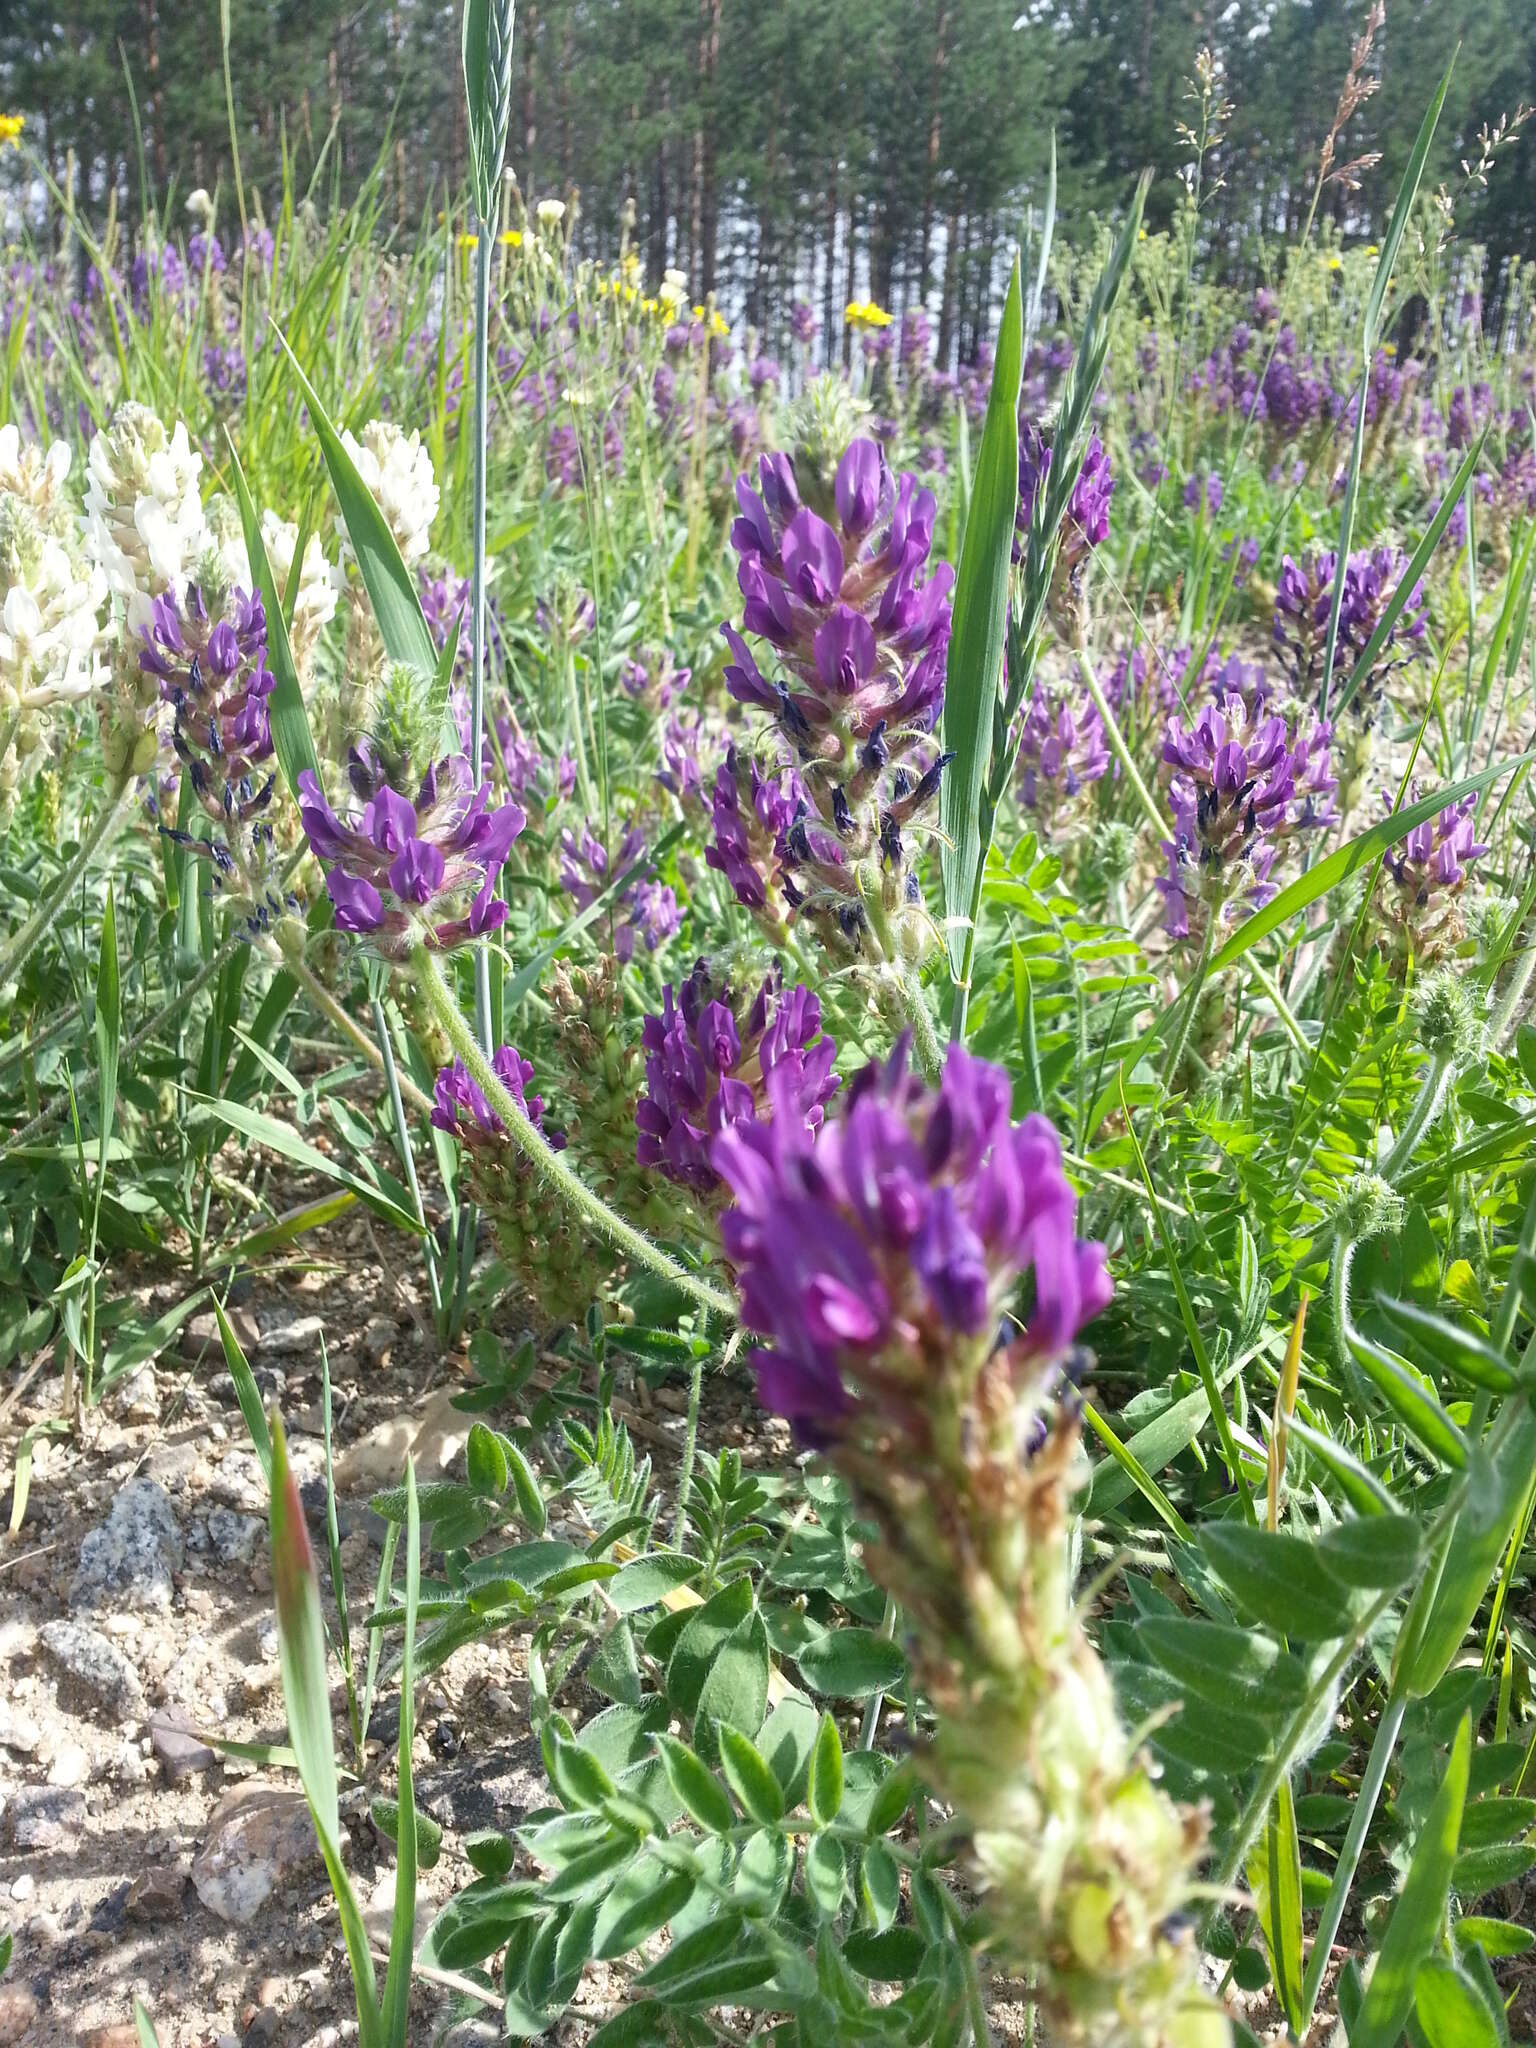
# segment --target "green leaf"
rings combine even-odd
[[[927,1944],[915,1927],[889,1927],[877,1932],[859,1931],[850,1935],[842,1951],[849,1967],[862,1976],[879,1981],[900,1981],[914,1976],[921,1965]]]
[[[761,1727],[766,1709],[771,1661],[766,1629],[761,1616],[754,1614],[738,1626],[715,1657],[700,1693],[694,1721],[694,1741],[706,1754],[716,1745],[717,1730],[732,1729],[754,1737]]]
[[[1503,1920],[1467,1915],[1457,1920],[1453,1930],[1458,1947],[1478,1946],[1492,1959],[1501,1959],[1528,1953],[1536,1944],[1536,1930]]]
[[[811,1760],[807,1791],[807,1802],[812,1818],[820,1828],[835,1820],[842,1804],[844,1781],[842,1747],[835,1721],[829,1712],[823,1712]]]
[[[956,978],[962,974],[975,936],[967,931],[984,851],[981,842],[982,798],[993,745],[995,711],[1001,684],[1019,484],[1019,407],[1023,352],[1022,299],[1019,265],[1015,257],[999,331],[990,390],[957,573],[943,712],[943,746],[953,754],[941,783],[941,860],[950,962]]]
[[[415,1910],[419,1852],[412,1769],[414,1733],[414,1668],[418,1602],[420,1594],[420,1520],[413,1459],[407,1455],[405,1481],[408,1501],[404,1635],[401,1655],[397,1771],[396,1887],[389,1956],[382,2006],[382,2021],[387,2048],[408,2048],[410,1990],[415,1932]]]
[[[764,1826],[771,1826],[782,1819],[784,1811],[783,1795],[771,1769],[750,1740],[734,1727],[721,1725],[718,1731],[721,1765],[726,1780],[746,1814]]]
[[[543,1493],[536,1476],[522,1452],[510,1439],[503,1436],[499,1440],[508,1468],[520,1515],[525,1523],[538,1535],[542,1535],[547,1527],[547,1509]]]
[[[1450,1885],[1468,1778],[1472,1732],[1471,1718],[1466,1716],[1459,1727],[1442,1780],[1418,1838],[1400,1897],[1394,1905],[1357,2020],[1349,2027],[1350,2048],[1396,2048],[1413,2006],[1419,1970],[1437,1946]]]
[[[1251,1613],[1277,1633],[1315,1643],[1334,1640],[1346,1633],[1349,1623],[1348,1591],[1327,1571],[1313,1546],[1296,1535],[1272,1532],[1243,1524],[1224,1522],[1204,1528],[1199,1544],[1217,1574]]]
[[[660,1603],[668,1593],[696,1578],[703,1569],[701,1561],[678,1552],[658,1551],[635,1559],[623,1565],[607,1587],[608,1599],[620,1614],[632,1614]]]
[[[133,2015],[140,2048],[159,2048],[158,2037],[149,2013],[136,1996],[133,2001]],[[7,1958],[10,1939],[8,1935],[5,1939]],[[0,1958],[0,1971],[3,1971],[5,1958]]]
[[[273,748],[290,795],[297,801],[299,775],[311,772],[323,786],[323,779],[292,652],[284,607],[262,534],[259,515],[250,494],[232,436],[226,426],[225,435],[249,564],[266,617],[268,664],[274,681],[267,700]],[[295,549],[294,574],[300,573],[300,550]]]
[[[384,2048],[370,1948],[363,1918],[341,1859],[337,1775],[333,1748],[325,1643],[315,1562],[296,1480],[289,1464],[280,1416],[274,1411],[271,1421],[272,1461],[270,1519],[272,1575],[278,1627],[279,1657],[290,1742],[339,1911],[353,1977],[362,2048]]]
[[[658,1733],[655,1739],[670,1787],[691,1818],[708,1832],[719,1835],[728,1834],[735,1823],[735,1816],[728,1797],[719,1780],[685,1743],[668,1734]]]
[[[498,1435],[481,1422],[475,1422],[471,1428],[466,1446],[466,1473],[471,1488],[478,1494],[499,1498],[507,1487],[510,1474],[507,1456]]]
[[[598,1913],[592,1954],[603,1961],[630,1953],[670,1921],[692,1897],[697,1881],[687,1870],[669,1871],[652,1857],[642,1857],[615,1888]]]
[[[552,1719],[545,1723],[540,1737],[545,1763],[551,1783],[564,1804],[574,1811],[597,1810],[617,1791],[612,1778],[599,1760],[562,1735]]]
[[[226,1362],[235,1386],[237,1400],[252,1441],[253,1448],[270,1494],[272,1483],[273,1458],[271,1438],[265,1410],[251,1370],[222,1304],[215,1301],[215,1313]]]
[[[1444,103],[1455,62],[1454,48],[1436,93],[1424,115],[1413,148],[1399,184],[1389,224],[1380,247],[1380,252],[1365,315],[1365,344],[1368,357],[1380,340],[1382,315],[1388,286],[1393,276],[1422,175]]]
[[[900,1905],[900,1873],[894,1857],[883,1842],[873,1841],[864,1849],[861,1860],[860,1887],[862,1902],[875,1928],[881,1931],[893,1922]]]
[[[1419,1523],[1407,1514],[1353,1517],[1334,1526],[1320,1536],[1314,1548],[1325,1567],[1347,1586],[1362,1586],[1377,1590],[1393,1590],[1408,1583],[1420,1570],[1423,1560],[1423,1537]]]
[[[440,1856],[442,1840],[442,1828],[426,1814],[419,1812],[415,1815],[418,1869],[426,1871],[434,1868]],[[398,1843],[399,1806],[397,1801],[375,1798],[370,1803],[370,1816],[376,1828],[391,1843]]]
[[[511,0],[465,0],[462,33],[462,60],[467,104],[471,173],[480,224],[492,229],[499,216],[499,190],[506,149],[511,105],[514,8]]]
[[[1511,1393],[1519,1383],[1516,1372],[1498,1349],[1480,1336],[1412,1302],[1396,1301],[1378,1293],[1375,1302],[1383,1315],[1409,1344],[1416,1346],[1447,1372],[1474,1386],[1501,1396]]]
[[[238,1103],[194,1095],[190,1098],[216,1118],[255,1142],[265,1146],[307,1171],[344,1186],[386,1221],[416,1236],[424,1233],[424,1227],[413,1214],[383,1192],[308,1143],[289,1125]]]
[[[905,1675],[905,1659],[897,1643],[871,1629],[847,1628],[831,1631],[808,1644],[795,1655],[802,1675],[813,1691],[833,1697],[862,1698],[884,1692],[901,1683]]]
[[[1465,1850],[1457,1856],[1453,1873],[1452,1888],[1461,1899],[1468,1901],[1483,1897],[1490,1891],[1516,1882],[1536,1864],[1536,1845],[1511,1843]]]
[[[683,1623],[667,1662],[666,1693],[681,1716],[692,1720],[698,1708],[700,1696],[711,1665],[731,1633],[754,1612],[751,1581],[742,1576],[719,1590]]]
[[[840,1911],[846,1889],[846,1860],[842,1844],[836,1836],[823,1834],[815,1837],[806,1848],[804,1869],[806,1889],[819,1913],[830,1920]]]
[[[391,530],[281,330],[275,330],[286,353],[311,418],[388,657],[427,678],[435,677],[439,655],[423,614],[414,578],[403,560]]]
[[[1536,1410],[1522,1404],[1491,1457],[1479,1444],[1470,1459],[1465,1495],[1452,1526],[1447,1554],[1440,1572],[1427,1574],[1405,1617],[1403,1639],[1416,1644],[1407,1684],[1410,1697],[1422,1697],[1434,1689],[1457,1656],[1523,1510],[1532,1470],[1536,1468]],[[1422,1630],[1415,1627],[1422,1610]]]
[[[121,995],[114,895],[109,884],[106,895],[99,950],[95,989],[95,1035],[98,1059],[98,1165],[95,1195],[95,1213],[99,1217],[117,1098],[121,1028]]]
[[[1308,1685],[1305,1666],[1269,1636],[1192,1616],[1147,1616],[1135,1624],[1135,1636],[1150,1658],[1196,1698],[1218,1707],[1235,1707],[1258,1714],[1289,1712]]]
[[[1414,2001],[1419,2024],[1430,2048],[1500,2048],[1499,2028],[1479,1990],[1468,1975],[1447,1959],[1432,1957],[1421,1966],[1414,1988]]]
[[[726,1913],[672,1945],[665,1954],[633,1980],[634,1987],[647,1992],[668,2005],[677,2008],[717,2004],[766,1982],[775,1969],[774,1961],[739,1913]]]
[[[1400,1359],[1355,1330],[1346,1332],[1350,1352],[1409,1435],[1433,1458],[1450,1469],[1461,1470],[1467,1463],[1468,1447],[1466,1439],[1429,1388]]]

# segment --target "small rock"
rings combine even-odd
[[[14,1794],[9,1809],[15,1846],[21,1850],[50,1851],[72,1847],[86,1819],[85,1801],[81,1793],[75,1788],[23,1787]]]
[[[220,1918],[235,1925],[249,1925],[269,1897],[287,1878],[320,1863],[319,1848],[303,1795],[285,1788],[261,1785],[238,1786],[221,1801],[210,1820],[208,1836],[192,1867],[192,1879],[202,1903]]]
[[[275,2041],[281,2022],[281,2014],[274,2008],[265,2007],[257,2010],[252,2014],[246,2027],[243,2039],[246,2044],[258,2044],[258,2048]]]
[[[184,1438],[176,1440],[161,1440],[151,1447],[144,1461],[144,1472],[148,1477],[177,1492],[184,1491],[197,1472],[201,1461],[198,1444]]]
[[[124,1654],[101,1632],[87,1624],[60,1619],[44,1624],[39,1639],[44,1652],[60,1673],[60,1700],[108,1710],[118,1719],[136,1718],[143,1712],[144,1698],[137,1672]]]
[[[287,1980],[269,1975],[259,1983],[256,1996],[258,2007],[281,2007],[290,2002],[291,1987]]]
[[[91,1764],[86,1750],[78,1743],[67,1741],[59,1745],[49,1769],[47,1783],[54,1787],[69,1787],[83,1785],[90,1776]]]
[[[30,1755],[36,1752],[41,1739],[36,1723],[26,1714],[13,1708],[4,1698],[0,1696],[0,1747],[18,1755]]]
[[[214,1507],[207,1514],[207,1529],[211,1547],[221,1562],[230,1565],[248,1565],[255,1556],[257,1548],[265,1533],[265,1526],[258,1517],[240,1513],[226,1507]]]
[[[31,1874],[25,1873],[14,1880],[10,1888],[10,1898],[17,1903],[24,1903],[31,1898],[36,1888],[36,1880]]]
[[[222,1342],[216,1315],[208,1312],[191,1318],[181,1329],[178,1346],[183,1357],[196,1363],[210,1349],[215,1358],[222,1357]],[[248,1309],[237,1308],[227,1311],[228,1320],[241,1349],[248,1357],[260,1344],[261,1332],[254,1316]]]
[[[363,1355],[369,1366],[377,1370],[384,1370],[388,1365],[397,1334],[394,1318],[382,1315],[374,1315],[367,1321],[362,1334]]]
[[[163,1866],[142,1869],[130,1883],[125,1912],[130,1920],[152,1924],[180,1918],[183,1912],[188,1873],[183,1869]]]
[[[160,1405],[159,1393],[152,1364],[146,1362],[130,1375],[124,1383],[119,1394],[119,1409],[125,1420],[132,1422],[153,1422],[159,1419]]]
[[[317,1315],[307,1315],[277,1321],[263,1331],[260,1338],[260,1349],[265,1355],[290,1357],[313,1353],[317,1361],[324,1330],[323,1320]]]
[[[195,1735],[192,1717],[182,1708],[173,1705],[157,1709],[151,1717],[149,1726],[151,1744],[169,1782],[174,1784],[211,1768],[217,1761],[216,1753]]]
[[[124,1607],[169,1609],[176,1574],[183,1566],[185,1554],[181,1532],[164,1489],[151,1478],[134,1479],[116,1495],[106,1523],[86,1536],[81,1546],[79,1567],[70,1588],[69,1603],[73,1608]]]
[[[135,2022],[102,2026],[91,2030],[82,2037],[81,2048],[138,2048],[140,2036]]]
[[[28,1987],[20,1982],[0,1982],[0,2043],[5,2048],[22,2048],[29,2039],[39,2015],[37,2000]]]
[[[210,1490],[218,1501],[243,1513],[248,1513],[260,1507],[265,1500],[265,1485],[253,1452],[237,1446],[228,1451],[220,1461],[212,1480]]]

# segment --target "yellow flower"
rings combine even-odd
[[[516,248],[521,246],[523,238],[519,230],[508,229],[501,232],[498,238],[499,242],[504,246]]]
[[[26,116],[19,114],[0,114],[0,146],[18,143],[25,125]]]
[[[1343,269],[1342,263],[1340,258],[1336,255],[1330,255],[1328,259],[1328,269],[1332,272],[1337,272]]]
[[[1380,253],[1378,245],[1371,244],[1366,247],[1365,254],[1369,257],[1376,257]]]
[[[477,248],[478,244],[478,235],[472,232],[460,231],[455,238],[458,247],[465,250]]]
[[[856,329],[882,329],[892,324],[892,315],[876,303],[852,301],[845,307],[845,321],[847,325]]]

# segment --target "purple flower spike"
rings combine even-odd
[[[751,1005],[737,999],[727,985],[717,990],[706,961],[700,960],[681,988],[664,987],[662,1012],[645,1018],[642,1040],[646,1054],[646,1092],[637,1107],[637,1162],[708,1198],[720,1192],[720,1178],[710,1161],[710,1145],[723,1129],[769,1115],[769,1076],[776,1076],[773,1111],[796,1116],[808,1132],[820,1127],[825,1106],[838,1087],[833,1040],[820,1034],[820,1002],[801,984],[785,993],[777,969],[761,986]]]
[[[1467,934],[1460,900],[1468,884],[1470,867],[1490,849],[1475,839],[1476,796],[1469,796],[1443,809],[1437,816],[1415,827],[1384,856],[1384,864],[1397,888],[1387,910],[1403,951],[1411,951],[1421,967],[1453,951]],[[1396,807],[1392,793],[1382,792],[1383,810],[1390,815]],[[1417,784],[1409,786],[1405,803],[1418,801]]]
[[[1314,719],[1301,736],[1291,737],[1283,719],[1267,713],[1262,693],[1248,701],[1234,689],[1200,711],[1190,726],[1175,716],[1169,720],[1161,759],[1171,772],[1168,788],[1175,835],[1163,845],[1170,871],[1155,884],[1164,897],[1165,927],[1173,938],[1190,935],[1192,907],[1225,922],[1268,901],[1277,891],[1269,876],[1281,843],[1292,831],[1331,821],[1336,784],[1329,770],[1330,728]]]
[[[430,1122],[470,1147],[492,1146],[505,1135],[505,1126],[462,1061],[457,1059],[438,1073]],[[525,1091],[535,1072],[531,1062],[524,1059],[512,1045],[501,1046],[492,1059],[492,1068],[498,1079],[535,1126],[541,1126],[544,1106],[541,1096],[528,1097]]]
[[[1106,451],[1096,431],[1090,435],[1080,471],[1074,483],[1062,527],[1059,561],[1062,572],[1069,578],[1077,574],[1088,554],[1107,540],[1114,481]],[[1042,430],[1033,422],[1022,422],[1020,431],[1019,496],[1013,552],[1015,562],[1023,559],[1025,539],[1037,515],[1051,465],[1052,447]]]
[[[489,785],[472,788],[468,760],[455,755],[427,769],[414,805],[387,784],[378,787],[352,823],[343,823],[332,809],[311,770],[299,776],[300,818],[312,849],[323,868],[341,928],[370,936],[385,958],[403,959],[418,941],[434,951],[449,950],[500,926],[509,910],[493,893],[511,845],[526,823],[524,811],[512,802],[488,810]]]
[[[582,911],[589,907],[612,875],[622,875],[642,861],[645,851],[645,835],[638,825],[628,829],[611,862],[605,848],[586,823],[579,835],[568,828],[561,831],[560,882]],[[672,888],[654,881],[636,878],[611,901],[613,952],[620,961],[629,962],[640,939],[651,952],[680,928],[682,913]]]
[[[710,1161],[737,1198],[721,1219],[725,1251],[736,1270],[744,1322],[768,1343],[753,1356],[760,1397],[807,1441],[825,1445],[868,1418],[874,1425],[894,1410],[919,1419],[927,1392],[941,1380],[973,1382],[984,1371],[1005,1371],[1018,1390],[1042,1403],[1053,1394],[1079,1331],[1111,1298],[1102,1247],[1076,1238],[1076,1197],[1065,1177],[1056,1133],[1042,1116],[1012,1124],[1007,1073],[952,1045],[937,1091],[910,1072],[904,1041],[888,1062],[865,1068],[842,1094],[819,1135],[806,1126],[791,1077],[774,1071],[764,1083],[772,1118],[732,1123],[711,1144]],[[1024,1275],[1032,1273],[1034,1299],[1021,1335],[1011,1337],[1006,1319]]]
[[[1037,683],[1023,722],[1018,758],[1018,781],[1021,800],[1048,832],[1067,819],[1083,789],[1108,773],[1110,757],[1101,718],[1091,699],[1084,695],[1080,702],[1056,701]]]

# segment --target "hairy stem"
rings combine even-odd
[[[1421,1140],[1438,1120],[1455,1070],[1454,1055],[1446,1051],[1435,1053],[1424,1075],[1419,1095],[1380,1169],[1381,1177],[1389,1182],[1406,1167]]]
[[[630,1259],[680,1288],[702,1307],[734,1322],[736,1305],[724,1292],[688,1272],[610,1208],[549,1145],[494,1071],[463,1016],[434,956],[420,945],[412,952],[410,965],[425,998],[472,1077],[505,1127],[509,1138],[552,1191],[560,1196],[592,1230]]]

